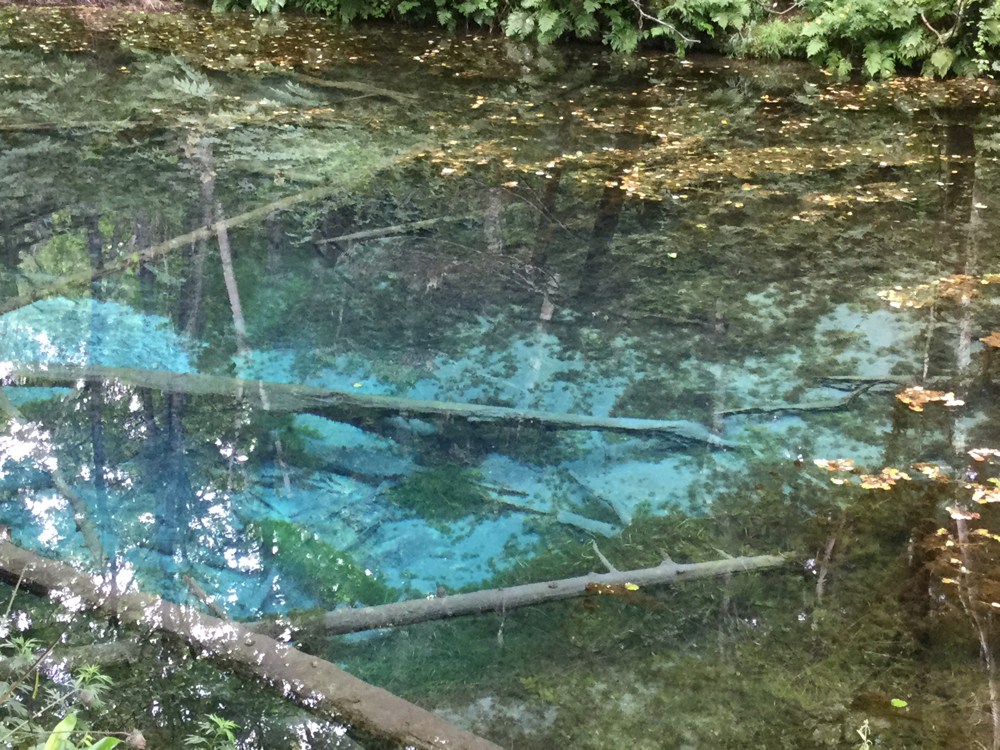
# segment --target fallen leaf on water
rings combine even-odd
[[[1000,331],[992,331],[988,336],[979,338],[983,342],[988,346],[993,347],[1000,348]]]
[[[964,405],[964,401],[956,398],[954,392],[949,392],[926,390],[920,386],[913,386],[905,389],[896,395],[896,398],[913,410],[918,412],[923,411],[923,405],[929,402],[942,402],[946,406],[959,406]]]

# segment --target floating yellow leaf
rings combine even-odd
[[[923,405],[930,402],[940,402],[949,407],[964,405],[964,401],[956,398],[953,392],[926,390],[920,386],[907,387],[896,395],[897,399],[908,406],[911,410],[919,412],[923,411]]]
[[[855,467],[853,459],[814,459],[814,463],[817,467],[825,469],[829,471],[852,471]]]
[[[861,487],[868,489],[877,489],[888,490],[900,480],[910,480],[910,475],[891,467],[886,467],[878,475],[866,474],[861,475]]]
[[[1000,456],[1000,451],[989,448],[977,448],[968,450],[968,454],[974,461],[981,462],[990,456]]]
[[[942,466],[932,463],[915,463],[911,466],[920,472],[930,479],[944,483],[948,482],[948,478],[945,474],[946,471],[950,471],[950,467]]]

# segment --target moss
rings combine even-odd
[[[260,541],[263,558],[291,579],[305,593],[315,599],[320,606],[330,609],[340,603],[374,605],[397,601],[398,592],[361,568],[344,552],[330,545],[308,530],[292,522],[276,519],[260,519],[247,524],[248,534]]]

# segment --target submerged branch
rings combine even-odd
[[[719,448],[731,448],[734,444],[712,433],[701,424],[693,421],[603,417],[427,400],[372,394],[362,394],[310,386],[222,377],[209,375],[95,366],[37,363],[13,369],[12,375],[18,382],[75,387],[78,382],[117,381],[126,385],[150,388],[166,393],[182,393],[196,395],[241,396],[248,405],[272,412],[308,413],[370,429],[371,418],[396,416],[427,417],[520,425],[528,424],[550,429],[603,431],[639,435],[660,435]]]
[[[365,240],[405,233],[431,227],[439,223],[447,223],[471,220],[481,220],[482,216],[472,215],[453,215],[406,223],[348,234],[330,238],[318,240],[316,244],[321,245],[347,241]]]
[[[775,404],[716,411],[717,416],[724,417],[739,415],[818,412],[838,410],[847,406],[863,394],[885,381],[879,380],[858,385],[851,392],[840,398],[795,404]]]
[[[370,96],[380,96],[392,99],[402,104],[410,104],[416,101],[415,96],[402,93],[354,81],[332,81],[292,71],[291,77],[306,84],[329,88],[355,91]]]
[[[788,562],[790,558],[780,555],[759,556],[731,558],[707,562],[679,564],[666,559],[656,567],[623,571],[613,569],[606,573],[594,573],[576,577],[425,599],[419,599],[361,608],[342,608],[325,613],[321,619],[321,627],[329,636],[475,614],[492,611],[507,612],[513,609],[586,595],[597,587],[638,586],[660,585],[745,571],[768,569]],[[251,626],[255,629],[267,630],[271,623],[262,623]]]
[[[133,621],[177,635],[215,659],[236,664],[272,685],[307,708],[321,712],[381,739],[422,750],[500,750],[499,746],[450,724],[434,714],[350,675],[332,663],[306,654],[233,622],[220,620],[154,596],[133,592],[114,594],[115,585],[99,576],[81,573],[60,562],[42,557],[13,544],[6,529],[0,540],[0,577],[12,581],[22,577],[25,586],[63,600],[76,611],[80,606],[103,610],[126,621]]]

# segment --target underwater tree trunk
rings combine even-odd
[[[4,529],[0,539],[0,578],[13,582],[20,579],[22,586],[67,601],[75,610],[82,606],[102,610],[121,619],[172,633],[186,640],[213,658],[240,666],[265,681],[310,710],[323,713],[377,738],[422,750],[502,750],[497,745],[450,724],[434,714],[350,675],[331,663],[301,652],[231,621],[224,621],[150,595],[133,592],[116,592],[112,583],[99,576],[82,573],[63,563],[42,557],[15,545],[10,541],[8,529]]]
[[[655,567],[625,571],[615,570],[605,573],[593,573],[576,577],[425,599],[419,599],[361,608],[342,608],[325,613],[318,624],[329,635],[334,635],[482,613],[492,611],[504,613],[513,609],[595,593],[619,593],[626,596],[633,591],[629,585],[641,586],[660,585],[701,578],[730,575],[735,572],[758,570],[779,566],[789,561],[787,557],[779,555],[730,558],[708,562],[680,564],[665,560]],[[263,623],[252,627],[265,631],[272,625]]]
[[[731,449],[734,444],[712,433],[701,424],[693,421],[598,417],[491,406],[405,398],[373,394],[362,394],[310,386],[230,378],[208,375],[85,365],[81,366],[46,363],[16,367],[11,375],[23,384],[39,383],[75,387],[78,382],[114,380],[126,385],[151,388],[167,393],[240,397],[250,406],[273,412],[309,413],[369,429],[373,418],[399,415],[464,419],[474,422],[531,424],[550,429],[591,430],[644,435],[664,435],[684,441]]]

